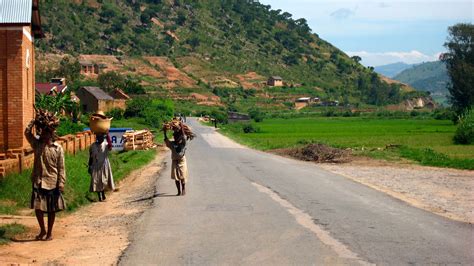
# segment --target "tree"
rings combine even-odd
[[[74,82],[79,79],[81,78],[80,71],[81,67],[78,60],[75,59],[69,56],[65,56],[60,62],[59,68],[56,70],[54,74],[58,77],[65,77],[67,82]]]
[[[111,92],[116,89],[121,88],[123,88],[125,81],[124,77],[116,72],[112,71],[104,73],[103,73],[98,76],[98,83],[101,89],[107,92]]]
[[[447,41],[444,45],[448,50],[448,52],[441,55],[440,58],[446,65],[448,73],[451,78],[451,84],[447,86],[450,93],[450,100],[456,113],[459,115],[469,109],[471,109],[474,104],[474,25],[461,23],[448,28],[449,35]]]
[[[352,56],[351,59],[355,61],[357,63],[358,63],[363,59],[359,56],[355,55],[356,56]]]

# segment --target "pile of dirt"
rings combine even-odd
[[[343,163],[351,161],[352,154],[350,150],[345,150],[331,147],[324,144],[317,143],[313,143],[302,147],[286,149],[282,149],[274,150],[274,152],[280,155],[289,156],[300,160],[307,161],[311,161],[319,163]]]

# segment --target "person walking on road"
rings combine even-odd
[[[110,163],[108,158],[108,154],[112,149],[112,143],[109,134],[96,134],[96,142],[91,145],[89,151],[90,154],[88,167],[89,173],[91,176],[90,188],[90,192],[97,192],[99,201],[105,201],[106,199],[105,191],[112,191],[115,189],[112,171]]]
[[[65,202],[62,195],[66,180],[64,157],[64,152],[62,146],[55,141],[55,135],[56,128],[59,124],[59,120],[51,112],[38,111],[37,118],[31,121],[25,131],[25,136],[34,151],[34,164],[31,177],[32,185],[32,193],[30,207],[35,210],[35,214],[40,228],[40,232],[35,239],[49,241],[53,239],[53,229],[56,213],[65,209]],[[46,212],[48,223],[46,232],[44,217]],[[39,139],[33,132],[34,126],[39,135]]]
[[[173,139],[174,140],[170,141],[167,136],[167,132],[168,128],[165,126],[163,127],[164,137],[164,141],[166,145],[171,151],[172,162],[171,171],[171,177],[175,182],[178,191],[177,196],[184,195],[186,194],[186,186],[188,175],[187,165],[186,160],[185,154],[187,141],[186,138],[185,128],[183,123],[177,120],[172,121],[174,128]]]

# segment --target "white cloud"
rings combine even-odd
[[[330,16],[334,18],[342,20],[342,19],[346,19],[355,14],[355,12],[347,8],[341,8],[331,13]]]
[[[407,52],[374,52],[360,51],[356,52],[350,51],[346,53],[350,56],[359,55],[362,59],[361,63],[367,66],[377,66],[389,64],[399,62],[403,62],[408,64],[412,64],[430,61],[435,61],[439,59],[440,52],[433,55],[427,55],[415,50]]]

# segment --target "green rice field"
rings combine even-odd
[[[354,149],[356,154],[385,159],[393,159],[404,158],[413,160],[423,164],[428,165],[466,169],[474,169],[474,145],[456,145],[451,141],[456,128],[451,121],[445,120],[423,119],[393,119],[358,117],[317,117],[313,118],[277,119],[267,119],[260,123],[251,124],[258,131],[254,133],[243,133],[242,124],[230,124],[223,127],[223,132],[241,143],[257,149],[268,150],[300,146],[312,142],[324,143],[334,147]],[[384,149],[388,145],[397,145],[396,149]]]

